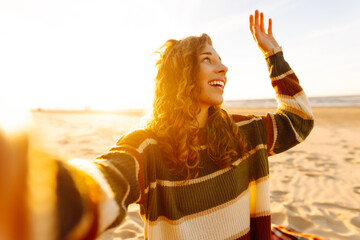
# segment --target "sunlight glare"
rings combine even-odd
[[[0,129],[2,129],[6,134],[11,135],[21,132],[25,131],[29,126],[32,122],[32,120],[30,110],[20,106],[12,105],[14,106],[8,106],[10,105],[4,106],[4,104],[0,105]]]

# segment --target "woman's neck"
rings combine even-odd
[[[200,129],[201,128],[205,126],[207,122],[208,116],[208,107],[204,108],[205,107],[201,107],[201,111],[200,112],[197,116],[197,120],[199,124]]]

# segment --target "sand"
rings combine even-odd
[[[324,238],[352,240],[360,239],[360,114],[360,108],[313,108],[316,120],[314,129],[308,138],[301,144],[283,153],[269,158],[270,170],[270,187],[272,218],[272,223],[291,227],[299,231],[317,235]],[[123,133],[124,129],[112,135],[111,127],[97,127],[89,126],[82,129],[78,126],[70,126],[74,129],[78,129],[76,133],[69,133],[68,128],[61,130],[58,126],[56,132],[52,132],[52,136],[59,140],[53,144],[53,149],[60,145],[73,155],[80,157],[90,157],[109,148],[111,144]],[[98,240],[143,239],[143,224],[136,205],[130,205],[126,219],[118,228],[112,229],[99,236]],[[274,109],[250,109],[229,109],[230,112],[237,112],[243,114],[261,114]],[[87,129],[96,130],[101,138],[89,139],[92,133],[87,132],[86,138],[80,137]],[[75,149],[71,134],[75,136],[77,146],[82,144],[87,151],[81,152],[79,148]],[[60,126],[64,125],[58,120],[59,116],[52,115],[52,121]],[[40,116],[43,125],[49,117]],[[111,120],[109,115],[109,124],[114,124],[115,120]],[[140,118],[136,119],[132,121],[137,122]],[[64,135],[68,137],[58,138]]]

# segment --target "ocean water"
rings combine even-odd
[[[312,107],[360,107],[360,95],[349,95],[347,96],[337,96],[315,97],[309,97],[309,100]],[[224,102],[223,107],[247,107],[252,108],[250,107],[259,108],[276,108],[277,104],[276,99],[273,98],[269,99],[262,99],[240,100],[229,100]]]

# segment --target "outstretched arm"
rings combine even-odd
[[[19,134],[8,134],[2,130],[0,125],[0,239],[4,240],[21,239],[94,239],[105,230],[118,224],[124,219],[128,204],[136,202],[140,203],[142,199],[140,194],[144,192],[143,175],[139,176],[140,169],[138,161],[140,153],[135,157],[130,154],[131,146],[124,148],[123,143],[94,161],[75,159],[66,162],[35,148],[34,139],[26,132],[19,132]],[[132,152],[136,153],[136,149]]]

